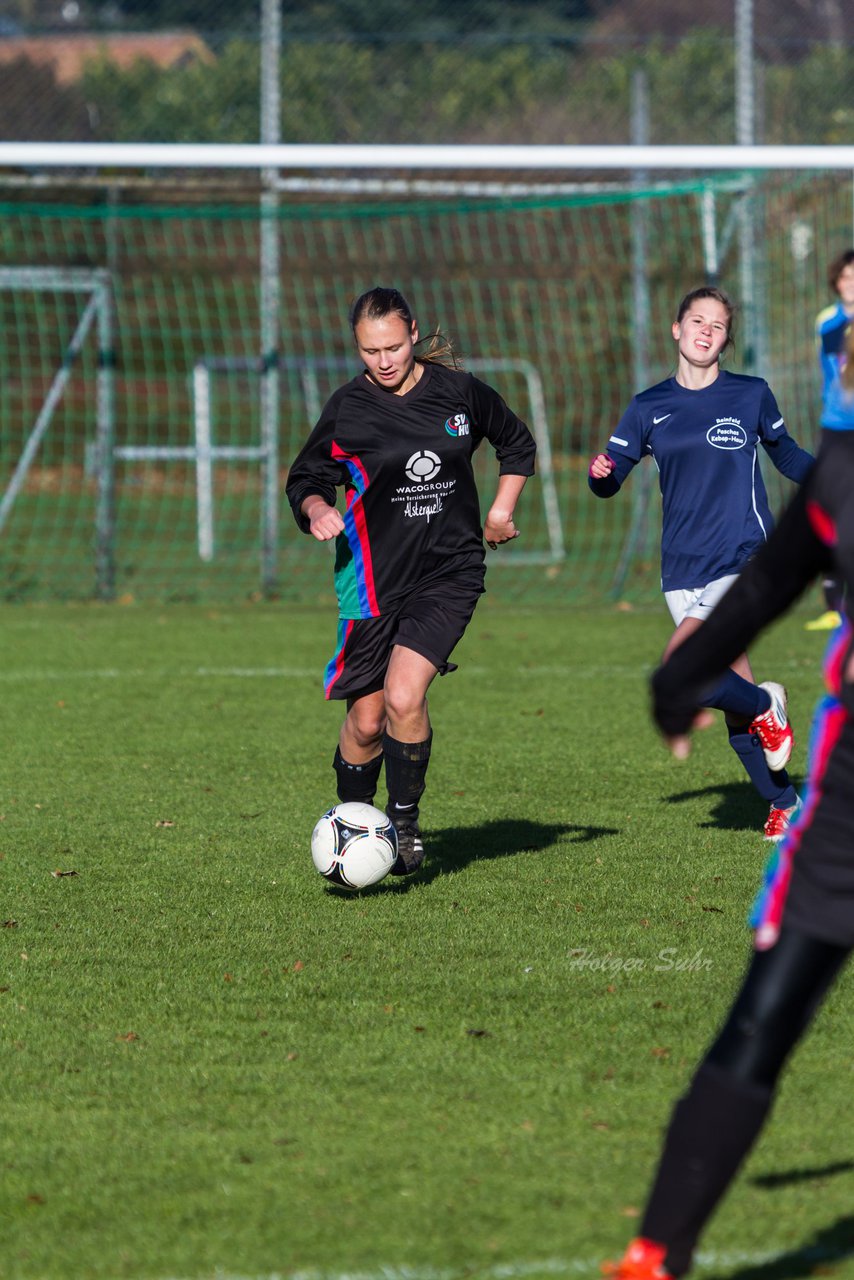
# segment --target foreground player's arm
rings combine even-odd
[[[484,539],[489,547],[494,549],[498,545],[514,539],[519,536],[520,531],[514,525],[514,515],[515,507],[527,479],[525,475],[504,474],[499,477],[496,495],[485,520],[484,529]]]
[[[813,531],[807,513],[808,492],[802,488],[782,516],[779,525],[712,612],[708,619],[678,647],[652,677],[653,718],[670,745],[679,744],[678,754],[684,754],[685,739],[700,706],[702,695],[770,622],[786,611],[817,575],[831,566],[833,560],[827,547]]]

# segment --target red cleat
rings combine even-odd
[[[614,1280],[676,1280],[663,1264],[667,1251],[666,1247],[651,1240],[640,1237],[631,1241],[620,1263],[605,1263],[602,1267],[603,1274]]]
[[[794,744],[794,735],[787,716],[787,695],[784,686],[774,682],[763,682],[758,687],[766,691],[772,700],[769,710],[754,719],[749,729],[756,734],[760,741],[770,770],[778,771],[784,768],[790,758]]]
[[[800,802],[791,809],[782,809],[772,806],[764,827],[764,839],[777,843],[783,839],[792,823],[797,816],[801,806]]]

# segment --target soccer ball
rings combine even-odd
[[[331,883],[347,889],[358,890],[379,882],[391,869],[397,858],[398,850],[397,833],[390,819],[382,810],[364,802],[343,802],[335,805],[319,819],[312,832],[311,843],[312,860],[317,870]]]

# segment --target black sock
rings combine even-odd
[[[337,794],[340,802],[359,801],[366,803],[373,803],[377,788],[383,760],[382,753],[362,765],[351,764],[344,760],[338,746],[336,750],[333,762],[337,780]]]
[[[393,816],[395,812],[417,820],[418,814],[418,802],[426,787],[426,774],[429,762],[433,735],[432,730],[427,740],[415,743],[403,743],[385,734],[383,740],[383,751],[386,764],[386,780],[388,792],[388,811]]]
[[[676,1277],[688,1271],[697,1239],[757,1137],[768,1114],[774,1093],[770,1087],[741,1081],[715,1067],[702,1064],[687,1093],[674,1108],[659,1165],[639,1234],[667,1247],[666,1267]]]

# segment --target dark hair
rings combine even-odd
[[[398,315],[410,330],[414,323],[414,317],[409,303],[400,291],[392,287],[375,286],[358,297],[349,310],[349,323],[354,336],[358,323],[362,321],[383,319],[391,315]],[[429,344],[416,356],[420,361],[439,363],[455,368],[460,368],[457,356],[450,341],[437,330],[419,339],[416,345]]]
[[[676,323],[680,323],[693,304],[701,299],[708,298],[715,300],[723,306],[727,314],[727,340],[722,349],[724,351],[734,344],[733,329],[734,331],[735,304],[725,292],[716,286],[700,286],[684,296],[679,305],[676,317]]]
[[[854,263],[854,247],[840,254],[829,264],[827,275],[828,283],[832,291],[837,292],[837,283],[840,276],[845,268]]]
[[[357,324],[364,319],[372,320],[381,319],[396,313],[411,330],[414,319],[409,303],[397,289],[377,286],[360,295],[351,306],[349,314],[349,322],[354,335]]]

